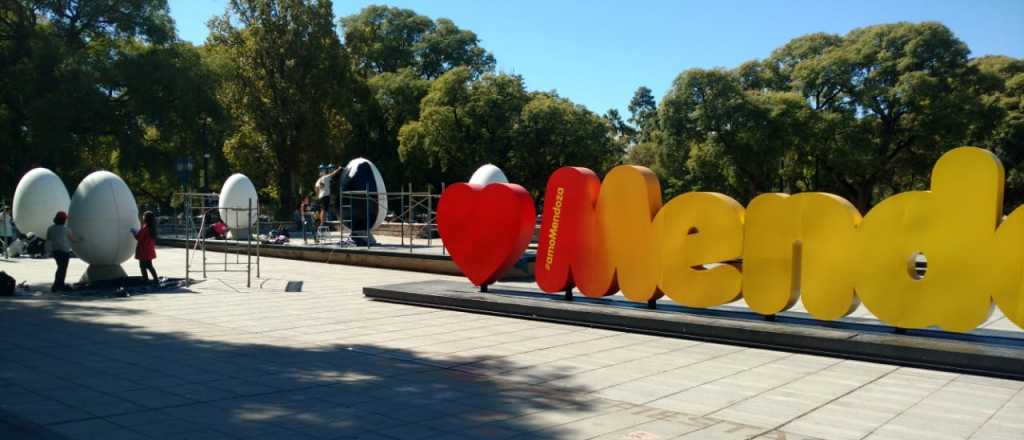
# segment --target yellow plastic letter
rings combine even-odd
[[[644,302],[660,297],[661,293],[657,286],[660,268],[653,221],[661,205],[660,185],[654,173],[647,168],[622,164],[609,172],[601,185],[597,209],[602,236],[608,241],[607,249],[609,260],[615,265],[618,285],[625,297],[633,301]]]
[[[993,246],[992,266],[993,270],[988,277],[994,282],[993,298],[1000,309],[1010,321],[1014,322],[1020,328],[1024,329],[1024,205],[1013,211],[997,230]]]
[[[691,192],[675,197],[659,211],[655,220],[661,264],[661,290],[674,301],[682,305],[692,307],[712,307],[735,301],[740,296],[741,274],[736,266],[719,263],[740,258],[743,245],[743,207],[733,199],[723,194],[706,192]]]
[[[862,221],[859,212],[846,200],[838,196],[825,193],[803,193],[792,196],[776,193],[758,195],[748,206],[745,231],[743,278],[743,297],[750,308],[759,313],[769,315],[789,310],[801,296],[806,310],[818,319],[829,320],[839,319],[855,310],[859,303],[854,293],[855,238],[856,226]]]
[[[982,275],[991,273],[991,246],[1002,205],[1004,171],[998,159],[989,151],[971,147],[961,147],[949,151],[940,158],[933,170],[931,191],[917,191],[898,194],[879,203],[865,217],[858,231],[857,293],[871,312],[882,321],[901,328],[921,328],[933,325],[952,331],[969,331],[985,321],[992,310],[991,292],[987,288],[993,284]],[[923,277],[916,277],[913,262],[919,253],[927,260],[927,270]]]
[[[858,304],[854,292],[854,280],[851,261],[855,251],[854,242],[856,227],[862,217],[851,204],[841,197],[825,193],[803,193],[792,196],[778,193],[758,195],[748,206],[745,230],[743,277],[743,296],[749,307],[759,313],[769,315],[790,309],[802,295],[807,311],[818,319],[831,320],[838,319],[855,310]]]

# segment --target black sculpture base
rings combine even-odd
[[[686,308],[664,304],[649,310],[650,304],[580,297],[566,302],[564,293],[549,294],[530,289],[505,289],[492,285],[485,294],[468,282],[444,281],[424,281],[363,288],[364,295],[373,299],[409,304],[556,322],[683,338],[908,366],[1024,380],[1024,338],[1015,332],[1007,337],[970,334],[956,334],[932,330],[916,330],[894,335],[891,326],[776,317],[772,322],[753,312],[728,312]]]

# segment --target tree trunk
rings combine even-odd
[[[292,167],[290,163],[287,164],[279,159],[279,164],[281,164],[281,169],[277,174],[278,198],[279,205],[275,212],[275,219],[290,219],[295,206],[294,192],[293,188],[294,180],[292,176]]]
[[[871,206],[874,185],[870,183],[862,183],[856,187],[856,198],[853,202],[856,207],[861,213],[862,215],[866,215]]]

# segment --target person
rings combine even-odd
[[[330,208],[331,188],[332,179],[343,169],[339,166],[331,172],[330,169],[334,165],[327,165],[321,168],[321,177],[316,181],[315,188],[319,201],[320,208],[319,215],[319,224],[322,225],[327,221],[327,214]]]
[[[12,216],[9,207],[5,206],[0,211],[0,246],[6,251],[7,246],[13,243],[16,237]]]
[[[158,232],[156,218],[152,211],[146,211],[142,217],[142,227],[138,230],[132,229],[130,230],[137,242],[135,257],[139,262],[140,270],[145,283],[149,281],[148,273],[151,273],[154,282],[160,282],[152,262],[156,257],[155,245]]]
[[[52,255],[56,262],[57,266],[53,285],[51,287],[51,292],[55,292],[66,290],[65,280],[67,269],[72,251],[71,246],[72,241],[79,242],[84,241],[82,238],[74,236],[66,224],[69,216],[63,211],[58,211],[53,220],[53,225],[49,226],[46,233],[46,250]]]

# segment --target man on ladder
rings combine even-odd
[[[320,165],[320,178],[316,181],[315,188],[319,203],[319,225],[324,226],[328,219],[328,214],[331,204],[331,185],[333,178],[344,168],[340,166],[332,170],[333,164]]]

